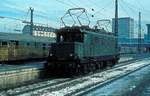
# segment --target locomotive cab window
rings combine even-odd
[[[84,34],[79,32],[74,33],[76,32],[63,32],[61,33],[57,33],[57,42],[83,42],[84,38],[83,40]]]

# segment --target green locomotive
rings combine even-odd
[[[70,75],[77,74],[85,73],[89,72],[97,70],[95,69],[100,69],[105,68],[108,66],[112,66],[118,62],[119,58],[118,50],[116,46],[117,41],[116,38],[113,33],[108,33],[104,30],[100,29],[92,29],[86,26],[74,26],[72,27],[65,27],[58,30],[57,29],[56,35],[57,33],[57,39],[56,43],[52,43],[51,46],[48,58],[47,59],[47,63],[45,63],[45,68],[47,73],[55,75],[60,74]]]

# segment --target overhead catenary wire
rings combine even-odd
[[[136,6],[127,2],[123,0],[121,0],[125,7],[129,9],[131,11],[132,11],[131,15],[132,13],[132,17],[137,18],[137,16],[140,10],[141,10],[142,14],[143,14],[143,18],[145,17],[148,17],[146,18],[148,19],[144,18],[147,20],[145,21],[143,20],[142,21],[146,23],[146,21],[148,22],[149,20],[149,16],[150,14],[149,13],[150,11],[147,10],[143,8],[142,9],[140,8],[136,5]],[[136,27],[137,29],[138,25],[136,22]],[[143,27],[145,24],[142,24]],[[138,1],[139,0],[137,0],[137,1]],[[139,6],[140,6],[140,5],[139,4]],[[142,5],[142,7],[143,7],[143,6]],[[134,14],[133,15],[133,13],[134,13]]]
[[[93,16],[95,16],[97,13],[98,15],[101,14],[101,15],[106,16],[106,14],[104,14],[104,12],[101,11],[105,11],[106,12],[106,10],[109,10],[105,8],[108,8],[109,6],[112,5],[112,2],[109,1],[109,2],[106,3],[103,7],[94,2],[93,1],[87,0],[89,3],[93,4],[96,7],[96,9],[93,8],[94,12]],[[99,2],[102,2],[103,0],[99,1]],[[102,7],[101,9],[100,7]],[[96,10],[98,10],[97,12]],[[96,12],[95,11],[96,11]]]
[[[72,7],[72,5],[61,0],[55,0],[58,2],[62,4],[66,5],[70,7]]]
[[[68,0],[68,2],[70,2],[73,6],[77,7],[81,7],[72,1],[73,0]]]
[[[129,15],[129,14],[125,7],[124,6],[124,2],[123,4],[122,0],[120,0],[119,4],[121,9],[125,12],[128,17],[131,17],[131,15]]]
[[[112,2],[108,1],[109,2],[105,3],[107,5],[103,5],[103,9],[101,5],[100,7],[99,4],[92,0],[88,0],[83,2],[83,1],[84,0],[77,0],[81,3],[79,5],[77,1],[76,2],[73,0],[56,0],[57,2],[62,4],[64,5],[72,8],[73,7],[87,7],[85,8],[92,10],[90,9],[94,9],[93,13],[88,13],[89,16],[94,15],[94,18],[92,20],[101,18],[100,17],[100,15],[104,17],[107,17],[112,18],[110,14],[110,16],[105,14],[108,12],[106,11],[109,6],[111,5],[113,0],[110,1]],[[128,1],[123,0],[119,0],[119,3],[120,1],[122,6],[120,6],[124,8],[121,8],[125,11],[128,16],[132,16],[130,15],[130,11],[132,11],[132,13],[137,14],[137,13],[139,9],[143,10],[142,12],[143,14],[147,14],[147,17],[150,11],[148,9],[140,8],[138,7],[142,5],[137,6],[133,5],[132,4],[127,2]],[[34,15],[38,17],[39,15],[39,18],[44,18],[42,19],[51,20],[49,19],[54,20],[50,18],[49,17],[42,14],[39,14],[35,13]],[[102,0],[98,1],[101,3],[103,3]],[[27,21],[27,16],[26,19],[23,20]],[[90,2],[87,4],[88,3],[83,3],[86,2]],[[114,13],[112,9],[111,11],[113,13]],[[131,10],[126,10],[129,9]],[[124,7],[123,5],[124,3]],[[105,12],[102,12],[103,11]],[[28,16],[28,13],[27,14]]]
[[[29,8],[24,18],[24,19],[26,22],[30,11]]]

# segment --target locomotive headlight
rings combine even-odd
[[[50,52],[50,56],[53,56],[52,52],[51,54]]]
[[[68,55],[71,57],[74,55],[72,53]]]

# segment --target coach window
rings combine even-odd
[[[20,45],[19,44],[19,42],[17,41],[10,41],[11,43],[11,45],[16,46]]]
[[[43,50],[47,49],[46,48],[46,44],[43,44]]]
[[[30,46],[30,43],[27,43],[27,46]]]
[[[2,46],[7,46],[7,42],[2,42]]]
[[[19,41],[16,41],[16,46],[20,45],[19,44]]]
[[[36,42],[35,41],[34,43],[35,49],[37,46]]]

